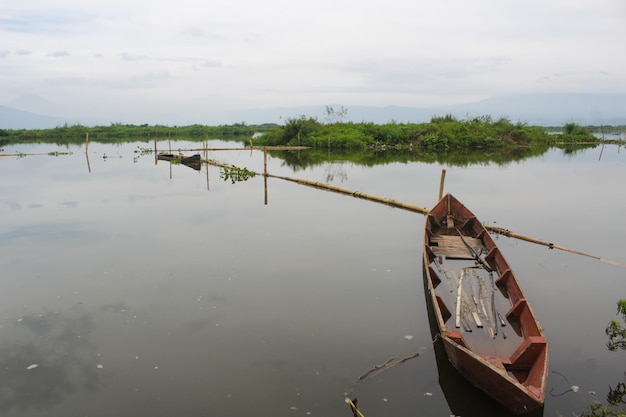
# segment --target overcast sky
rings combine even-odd
[[[181,112],[193,113],[196,120],[204,114],[219,110],[332,104],[423,107],[470,102],[498,94],[536,92],[626,92],[626,0],[385,0],[149,0],[22,0],[1,2],[0,9],[0,104],[28,103],[23,97],[39,96],[53,105],[58,115],[71,113],[78,117],[99,115],[123,122],[130,115]]]

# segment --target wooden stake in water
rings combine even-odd
[[[89,141],[88,143],[89,137],[88,132],[86,132],[86,146],[85,151],[88,168],[88,172],[91,173],[90,160],[89,161],[88,149]]]
[[[263,174],[264,178],[264,204],[267,205],[268,203],[268,193],[267,180],[268,176],[267,167],[267,149],[268,148],[264,147],[264,170]]]
[[[445,169],[442,169],[441,177],[440,182],[439,196],[438,201],[442,199],[443,195],[444,186],[446,171]]]
[[[209,149],[208,148],[209,143],[208,132],[205,136],[204,148],[205,160],[208,160],[209,153]],[[210,190],[209,173],[209,164],[206,164],[206,178],[207,190]]]

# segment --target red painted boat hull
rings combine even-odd
[[[424,249],[424,279],[426,297],[431,313],[431,325],[437,337],[441,338],[450,363],[469,381],[511,412],[517,414],[524,414],[543,407],[548,369],[548,345],[541,329],[511,269],[488,233],[471,212],[449,193],[431,211],[426,219]],[[449,293],[442,283],[445,279],[441,269],[446,262],[451,263],[460,261],[448,261],[447,256],[454,260],[456,252],[463,252],[463,248],[455,247],[446,243],[442,236],[453,239],[460,234],[465,237],[460,240],[470,247],[466,240],[472,239],[488,253],[475,260],[475,264],[462,269],[483,269],[496,276],[494,285],[501,297],[500,306],[507,306],[506,321],[501,328],[502,336],[505,328],[510,337],[486,337],[477,340],[477,328],[471,333],[464,333],[464,328],[457,328],[453,323],[453,308]],[[499,351],[506,354],[493,354]],[[472,331],[465,325],[466,331]]]

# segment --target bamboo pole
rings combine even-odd
[[[286,177],[270,174],[266,176],[297,183],[303,185],[311,186],[311,187],[353,196],[353,197],[367,200],[418,213],[426,215],[429,211],[428,209],[421,207],[397,201],[392,199],[376,196],[362,192],[336,186],[320,182],[303,179]]]
[[[208,134],[205,134],[205,140],[204,147],[205,147],[204,151],[205,155],[205,159],[208,160],[208,151],[209,153],[208,146],[208,140],[209,142]],[[209,168],[207,163],[206,170],[206,176],[207,190],[210,190],[209,175]]]
[[[91,169],[89,157],[88,153],[89,141],[89,134],[90,133],[86,132],[86,145],[85,152],[88,168],[88,172],[91,173]]]
[[[600,161],[603,153],[604,148],[606,143],[604,134],[603,125],[601,125],[602,139],[602,146],[598,161]]]
[[[357,198],[363,199],[422,214],[427,215],[430,210],[419,206],[401,202],[391,199],[377,196],[333,185],[306,179],[286,177],[272,174],[265,172],[261,174],[255,172],[255,175],[262,175],[266,178],[271,177],[295,183],[351,196]],[[509,237],[549,247],[551,249],[556,249],[591,258],[620,267],[626,268],[626,264],[582,252],[530,237],[515,233],[506,229],[484,225],[488,231]],[[203,162],[217,166],[232,169],[231,165],[209,160]]]
[[[446,171],[445,169],[442,169],[441,177],[440,181],[439,196],[438,201],[442,199],[443,195],[444,186]]]
[[[353,197],[372,201],[398,208],[426,215],[430,211],[425,208],[401,202],[391,199],[372,195],[358,191],[316,181],[305,179],[288,177],[265,173],[262,174],[255,172],[255,175],[262,175],[266,177],[281,179],[287,181],[309,186],[311,187],[353,196]],[[202,162],[225,168],[232,169],[231,165],[210,160],[206,160]]]
[[[556,249],[567,252],[588,257],[620,267],[626,268],[626,264],[593,255],[551,243],[527,236],[521,235],[506,229],[485,225],[485,228],[491,232],[505,236],[545,246],[551,249]]]
[[[50,155],[50,153],[12,153],[10,154],[0,154],[0,157],[16,157],[35,156]],[[58,154],[61,155],[61,153]]]
[[[235,151],[258,150],[303,150],[310,149],[310,147],[302,146],[253,146],[249,147],[236,147],[214,148],[208,148],[208,151]],[[188,149],[178,149],[182,152],[205,151],[207,148],[190,148]]]
[[[267,150],[268,149],[264,148],[264,170],[263,174],[264,180],[264,204],[267,205],[268,203],[268,194],[267,175],[268,177],[267,168]]]

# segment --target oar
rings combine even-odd
[[[551,249],[556,249],[588,257],[607,263],[617,266],[621,267],[626,268],[626,264],[593,255],[572,249],[547,242],[534,238],[522,235],[503,228],[490,226],[485,225],[485,228],[491,232],[510,237],[541,245],[546,246]]]

